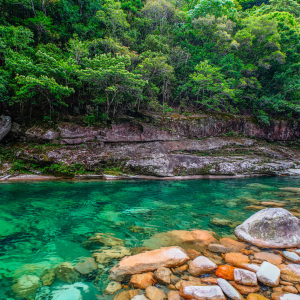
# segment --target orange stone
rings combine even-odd
[[[293,286],[284,286],[282,289],[283,291],[289,293],[298,294],[298,292],[297,288],[296,288]]]
[[[256,285],[258,286],[247,286],[239,284],[238,284],[234,281],[230,281],[229,283],[242,294],[245,295],[247,295],[251,293],[255,293],[259,291],[260,290],[260,286]]]
[[[273,253],[263,252],[258,252],[260,253],[255,253],[254,256],[255,259],[263,261],[267,261],[272,264],[276,265],[280,265],[281,264],[283,259],[282,256]]]
[[[267,298],[259,294],[252,293],[247,296],[247,300],[268,300]]]
[[[222,278],[228,280],[234,280],[234,269],[236,268],[228,265],[222,265],[220,266],[219,266],[215,273],[217,277]]]
[[[226,253],[225,255],[225,259],[226,263],[230,264],[237,267],[241,266],[241,264],[245,263],[249,263],[250,261],[248,257],[249,256],[244,255],[240,253],[236,253],[232,252],[234,253]]]
[[[238,252],[245,248],[246,248],[247,245],[245,243],[239,242],[231,238],[221,238],[219,242],[224,246],[228,248],[231,251]]]
[[[133,288],[145,289],[149,286],[155,285],[156,281],[154,278],[154,273],[150,272],[147,273],[132,275],[130,282],[129,281],[129,285],[135,287]]]
[[[201,282],[204,283],[213,284],[211,285],[215,285],[219,284],[217,282],[217,278],[209,277],[205,277],[207,278],[201,278]]]
[[[191,260],[193,260],[199,256],[201,256],[201,253],[193,249],[187,249],[186,252],[188,256],[189,256]]]

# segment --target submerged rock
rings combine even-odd
[[[111,260],[123,258],[125,256],[131,255],[131,253],[129,249],[125,247],[121,246],[117,246],[112,248],[100,250],[99,252],[95,252],[93,255],[98,263],[103,264],[111,263],[110,262]]]
[[[114,294],[115,293],[122,288],[122,285],[118,282],[110,282],[107,286],[104,291],[104,293],[110,294]]]
[[[35,296],[36,290],[41,286],[40,279],[39,277],[32,275],[24,275],[18,279],[17,283],[12,286],[12,289],[15,294],[20,297],[27,298],[25,299],[30,299]]]
[[[265,248],[288,248],[300,246],[300,220],[284,209],[280,208],[268,208],[260,211],[253,215],[242,224],[235,229],[235,235],[240,239],[251,243],[257,246]]]
[[[149,239],[144,242],[144,246],[154,249],[162,247],[174,246],[178,246],[184,249],[193,249],[199,251],[203,251],[212,243],[217,241],[211,233],[207,231],[201,230],[188,231],[184,230],[175,230],[167,232],[156,234]]]
[[[182,265],[190,259],[183,251],[180,247],[167,247],[163,248],[123,258],[119,263],[119,266],[111,269],[110,279],[118,281],[122,281],[125,276],[130,275],[137,274],[145,272],[150,272],[156,270],[160,267],[176,267]]]
[[[88,257],[82,262],[80,262],[74,267],[76,271],[83,275],[85,275],[97,269],[97,265],[94,258],[90,257]]]
[[[79,277],[79,275],[77,271],[76,272],[74,268],[70,263],[66,262],[63,262],[65,263],[60,264],[55,270],[56,277],[62,281],[69,283],[72,283],[77,281]]]

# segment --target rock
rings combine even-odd
[[[234,271],[234,280],[239,284],[253,286],[257,286],[258,282],[257,283],[257,278],[255,273],[247,270],[241,269],[236,268]]]
[[[13,291],[17,296],[22,297],[28,299],[32,299],[35,295],[37,289],[41,286],[39,277],[32,275],[24,275],[18,279],[17,283],[12,286]]]
[[[247,296],[247,300],[269,300],[263,296],[259,294],[256,294],[252,293]]]
[[[55,277],[55,270],[53,269],[48,269],[44,275],[41,279],[43,286],[48,286],[52,285],[53,281],[54,283]]]
[[[229,250],[226,252],[240,252],[241,250],[246,248],[246,244],[241,242],[239,242],[231,238],[223,238],[218,241]]]
[[[234,269],[236,268],[228,265],[220,265],[222,266],[218,266],[218,268],[215,273],[217,277],[222,278],[228,280],[234,280]]]
[[[257,272],[256,274],[259,281],[268,286],[274,287],[279,285],[280,275],[280,269],[274,265],[270,263],[265,261],[266,262],[263,262],[260,268]]]
[[[138,288],[137,290],[133,290],[123,291],[118,294],[115,297],[114,295],[114,300],[130,300],[136,296],[139,295],[140,291]]]
[[[264,252],[254,253],[254,258],[263,261],[267,261],[272,264],[276,265],[280,265],[282,262],[282,256],[272,253]]]
[[[224,279],[220,278],[217,281],[218,284],[224,293],[230,298],[234,300],[238,300],[242,299],[242,298],[239,293],[235,290],[231,284]]]
[[[296,254],[296,253],[288,251],[284,251],[282,252],[284,257],[289,260],[293,262],[300,263],[300,259],[299,255]]]
[[[131,253],[129,249],[125,247],[121,246],[116,246],[109,249],[104,249],[94,253],[93,255],[98,263],[102,264],[106,264],[110,263],[111,260],[123,258],[124,256],[128,256],[132,254]]]
[[[261,210],[266,208],[266,207],[258,205],[251,205],[246,207],[243,209],[250,211],[256,211]]]
[[[294,284],[289,282],[280,280],[279,284],[280,282],[280,285],[293,286],[294,286]]]
[[[300,296],[298,295],[286,293],[287,294],[279,293],[274,293],[276,294],[272,294],[272,299],[275,300],[300,300]]]
[[[113,294],[115,293],[122,288],[122,285],[118,282],[110,282],[107,286],[104,291],[104,293],[109,294]]]
[[[55,270],[56,277],[62,281],[69,283],[77,282],[79,275],[78,273],[71,264],[67,262],[63,262],[65,263],[60,264]]]
[[[7,135],[11,128],[11,118],[8,116],[0,116],[0,141]]]
[[[217,279],[218,278],[208,277],[203,277],[205,278],[201,278],[201,282],[207,284],[207,283],[212,285],[216,285],[218,284]]]
[[[178,291],[170,291],[168,294],[168,300],[181,300],[182,298],[181,299],[180,295]]]
[[[285,292],[296,294],[298,294],[298,292],[297,288],[296,288],[293,286],[285,286],[281,289]]]
[[[149,286],[155,285],[156,281],[154,278],[154,274],[151,272],[147,272],[149,273],[137,274],[132,276],[130,280],[129,285],[135,287],[133,288],[145,289]]]
[[[36,126],[34,126],[26,131],[25,134],[26,138],[31,141],[39,143],[40,142],[48,142],[53,140],[57,140],[59,137],[59,132],[51,128],[52,129],[47,129]]]
[[[284,187],[282,188],[278,188],[281,190],[289,192],[300,193],[300,188],[296,187]]]
[[[90,257],[87,257],[83,262],[77,263],[77,264],[74,268],[76,271],[83,275],[89,274],[91,272],[97,269],[97,263],[96,263],[94,258]]]
[[[199,256],[201,256],[201,253],[193,249],[187,249],[186,252],[187,254],[190,258],[192,260]]]
[[[218,244],[210,244],[208,248],[209,251],[216,253],[224,253],[229,252],[229,250],[226,246]]]
[[[231,265],[239,267],[241,264],[245,263],[249,263],[250,261],[248,257],[249,256],[244,255],[240,253],[236,253],[232,252],[233,253],[226,253],[225,255],[225,259],[226,263],[231,264]]]
[[[94,235],[87,240],[84,244],[84,246],[88,247],[91,246],[108,246],[112,247],[117,246],[122,246],[123,244],[123,240],[120,239],[115,237],[112,234],[96,233]]]
[[[147,298],[143,295],[136,295],[138,296],[134,296],[131,300],[148,300],[148,298]]]
[[[259,291],[260,290],[260,286],[247,286],[239,284],[234,281],[230,281],[229,283],[242,294],[245,295],[247,295],[251,293],[255,293]]]
[[[74,287],[70,286],[70,287],[64,290],[57,293],[55,293],[54,297],[51,299],[54,300],[82,300],[82,296],[80,290]]]
[[[180,290],[180,297],[181,295],[184,299],[203,300],[226,300],[226,299],[220,287],[218,286],[188,286],[182,285],[181,289]]]
[[[174,268],[172,269],[174,273],[178,275],[182,275],[188,268],[189,266],[186,264],[183,265],[179,267]]]
[[[203,251],[213,242],[217,241],[210,232],[202,230],[187,231],[183,230],[176,230],[168,232],[156,234],[149,239],[144,242],[144,246],[150,247],[151,249],[155,249],[164,246],[178,246],[184,249],[193,249],[199,251]]]
[[[165,293],[161,290],[153,286],[148,286],[145,291],[145,295],[148,299],[153,300],[162,300],[167,299],[167,297]]]
[[[160,283],[166,284],[170,284],[171,282],[171,277],[172,273],[170,269],[163,267],[161,267],[157,269],[154,274],[156,280]]]
[[[248,242],[260,247],[267,248],[290,248],[300,246],[300,220],[284,209],[280,208],[268,208],[260,211],[253,215],[242,224],[235,229],[235,235],[240,239]]]
[[[150,272],[156,270],[160,267],[175,267],[179,266],[183,264],[189,260],[189,258],[183,251],[180,247],[167,247],[159,249],[142,253],[136,255],[123,258],[119,263],[119,266],[111,269],[110,273],[110,277],[112,280],[121,281],[126,275],[130,275],[137,274],[145,272]]]
[[[218,226],[229,226],[233,224],[234,223],[230,220],[217,218],[214,218],[210,220],[211,223]]]
[[[203,256],[199,256],[190,263],[189,268],[189,273],[193,276],[198,276],[201,274],[205,273],[210,272],[217,268],[217,265],[207,258],[208,257]]]
[[[286,265],[280,265],[279,268],[281,272],[281,279],[290,282],[296,283],[300,283],[300,265],[296,264],[290,264]]]

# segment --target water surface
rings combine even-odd
[[[255,211],[244,210],[246,206],[258,204],[262,201],[271,201],[284,202],[287,209],[294,208],[298,209],[300,194],[280,190],[281,187],[300,187],[299,178],[288,178],[271,177],[265,178],[215,180],[164,181],[114,181],[110,182],[98,181],[67,181],[4,183],[0,184],[0,299],[15,299],[10,287],[15,279],[25,274],[42,275],[45,269],[54,267],[65,261],[75,264],[81,259],[92,255],[92,250],[84,247],[84,242],[95,233],[109,233],[125,241],[126,247],[131,248],[142,246],[144,241],[156,233],[177,229],[212,229],[218,236],[229,236],[233,234],[234,227],[252,215]],[[82,299],[93,299],[105,287],[107,272],[114,262],[104,266],[97,283],[90,277],[80,278],[80,280],[90,286],[90,290]],[[57,280],[49,289],[59,289],[64,283]]]

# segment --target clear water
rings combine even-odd
[[[284,201],[287,209],[299,207],[300,194],[279,190],[280,187],[300,187],[300,178],[279,178],[264,178],[215,180],[167,181],[87,181],[83,182],[69,181],[4,183],[0,184],[0,299],[14,299],[11,287],[15,279],[25,274],[34,274],[41,276],[45,269],[54,267],[65,261],[75,264],[83,257],[91,256],[92,251],[84,248],[83,243],[95,233],[109,233],[125,241],[125,245],[130,248],[142,246],[143,242],[157,232],[163,232],[175,229],[211,229],[220,236],[232,235],[235,226],[242,222],[255,212],[244,210],[246,206],[257,204],[261,201]],[[94,278],[85,277],[80,280],[90,286],[90,290],[82,299],[96,299],[94,295],[100,295],[107,282],[106,276],[111,265],[105,265],[99,281],[94,282]],[[56,280],[50,288],[50,291],[66,284]],[[232,223],[226,225],[219,224],[219,219],[226,219]]]

